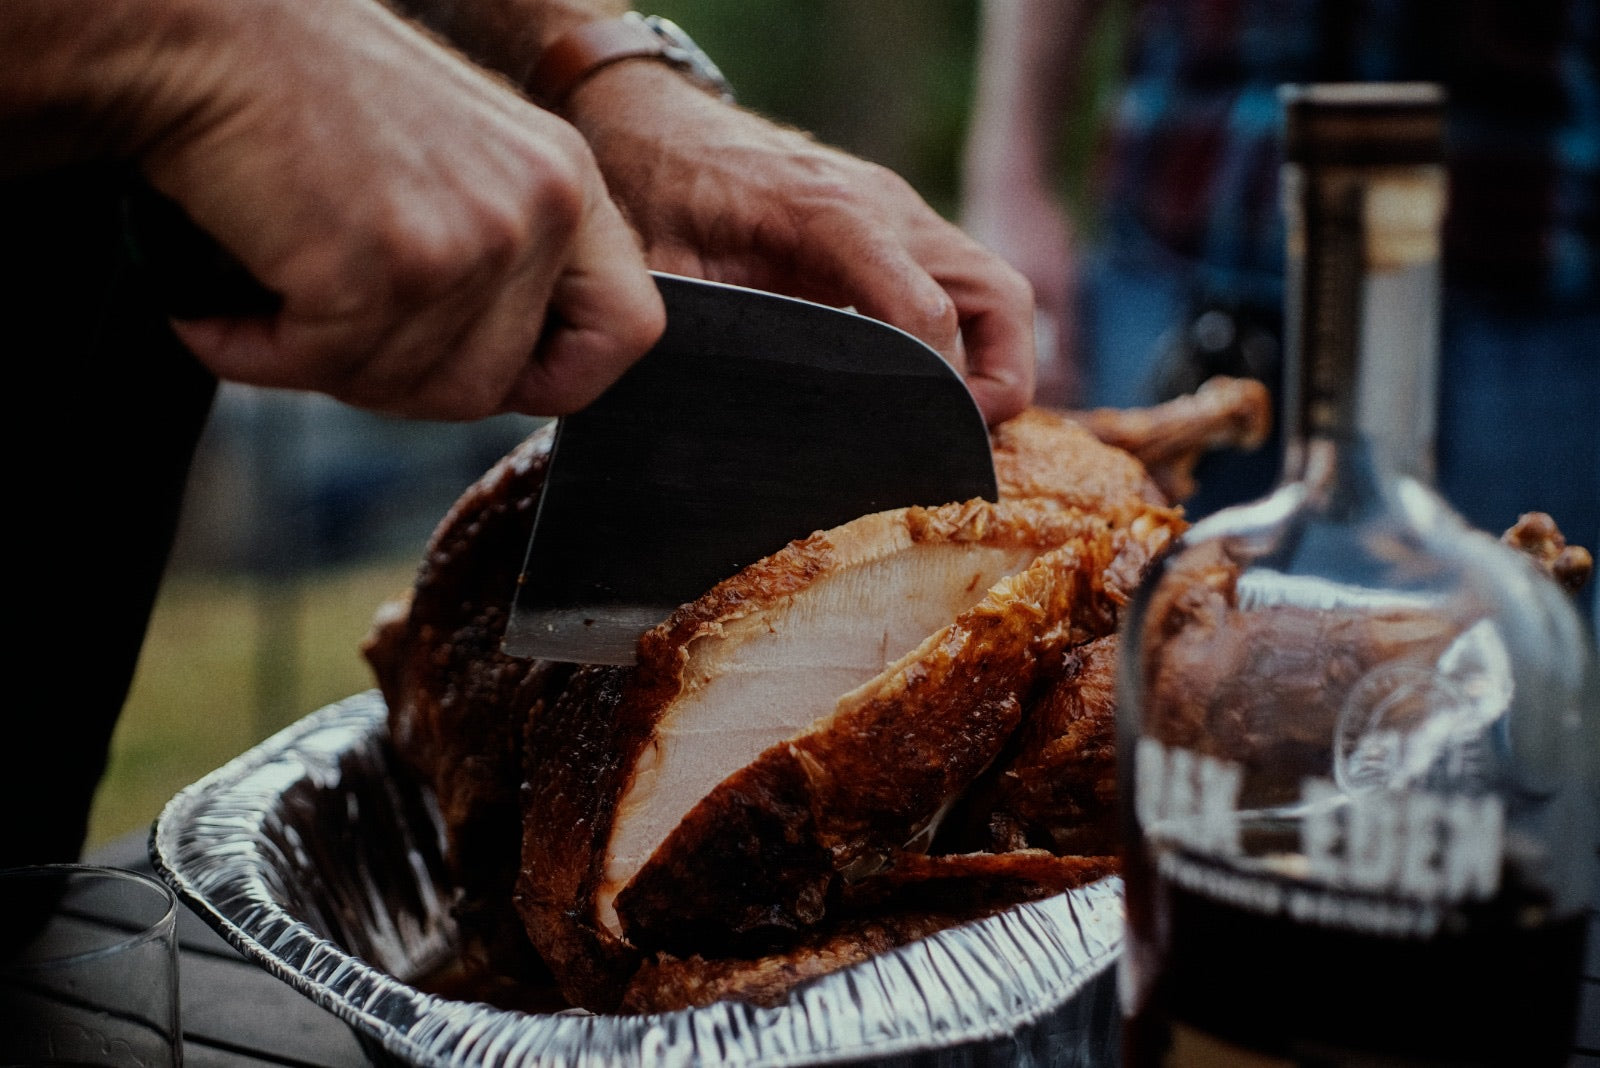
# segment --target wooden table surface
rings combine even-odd
[[[346,1023],[242,956],[188,909],[181,909],[179,920],[181,947],[180,976],[181,1013],[185,1036],[185,1068],[269,1068],[274,1065],[313,1068],[360,1068],[374,1064]],[[1600,921],[1591,918],[1578,1040],[1569,1068],[1600,1068]],[[86,862],[152,874],[145,834],[139,833],[117,840],[85,857]]]

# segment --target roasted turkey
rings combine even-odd
[[[781,547],[705,593],[642,638],[634,668],[562,665],[508,658],[499,649],[552,438],[536,432],[467,490],[437,527],[412,591],[380,611],[364,649],[387,704],[394,751],[436,799],[459,893],[457,913],[469,966],[529,984],[553,984],[567,1004],[598,1012],[660,1012],[732,997],[770,1004],[804,981],[938,930],[1103,877],[1116,870],[1112,668],[1119,612],[1151,564],[1186,527],[1177,506],[1204,450],[1255,445],[1265,438],[1268,402],[1258,383],[1223,379],[1156,409],[1068,414],[1032,409],[992,433],[1000,500],[937,503],[869,515]],[[1551,566],[1560,557],[1559,532],[1529,529],[1522,540]]]

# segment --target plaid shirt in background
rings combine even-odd
[[[1564,307],[1595,306],[1600,273],[1597,245],[1597,189],[1600,185],[1600,81],[1597,77],[1597,8],[1589,0],[1147,0],[1132,14],[1128,77],[1110,127],[1101,186],[1109,208],[1108,237],[1118,247],[1194,271],[1200,289],[1274,305],[1281,296],[1282,238],[1278,193],[1280,111],[1276,87],[1286,82],[1428,80],[1444,84],[1449,100],[1451,211],[1445,230],[1446,283],[1499,295],[1510,302]]]

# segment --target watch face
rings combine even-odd
[[[733,100],[732,87],[720,70],[703,50],[675,23],[659,16],[645,16],[644,21],[661,39],[665,45],[663,55],[667,60],[681,67],[684,71],[727,100]]]

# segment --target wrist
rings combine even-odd
[[[750,116],[735,105],[723,102],[663,63],[631,60],[608,65],[578,86],[569,96],[559,114],[582,134],[606,172],[611,165],[632,166],[651,144],[672,144],[684,139],[697,140],[713,129],[724,131],[722,136],[739,136],[724,125],[731,121],[739,132]]]
[[[582,88],[614,68],[652,66],[670,71],[684,83],[731,102],[733,90],[715,64],[684,31],[669,20],[630,11],[616,18],[593,20],[574,27],[543,48],[524,85],[532,98],[547,109],[565,114]]]
[[[618,18],[630,9],[629,0],[481,0],[468,4],[457,0],[383,0],[426,25],[479,64],[501,74],[519,86],[526,86],[539,56],[563,38],[587,24]]]
[[[628,0],[541,0],[519,16],[532,30],[531,43],[539,56],[563,38],[589,24],[619,18],[629,11],[631,6]]]

